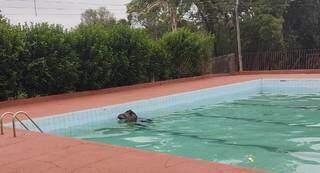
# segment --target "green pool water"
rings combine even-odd
[[[100,122],[99,124],[90,124],[96,128],[90,132],[73,134],[73,136],[83,139],[124,146],[128,146],[146,150],[154,151],[223,163],[260,169],[272,172],[285,173],[307,173],[320,172],[320,94],[300,95],[277,95],[264,93],[244,99],[216,104],[210,104],[210,100],[201,106],[193,107],[186,107],[181,111],[170,111],[166,113],[156,112],[152,116],[152,123],[128,124],[122,124],[115,121]]]

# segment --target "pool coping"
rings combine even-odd
[[[11,129],[5,129],[6,135],[0,137],[0,148],[6,148],[0,154],[0,172],[34,172],[40,172],[47,170],[46,172],[91,172],[104,172],[107,168],[113,172],[126,172],[130,173],[137,172],[215,172],[263,172],[250,169],[237,167],[205,161],[201,161],[177,156],[173,156],[159,153],[148,152],[130,148],[113,146],[106,144],[101,144],[84,141],[80,141],[76,139],[52,136],[47,134],[42,134],[18,130],[18,138],[12,138]],[[153,86],[149,86],[141,88],[131,88],[120,91],[110,92],[119,95],[123,94],[125,98],[116,101],[124,104],[125,100],[140,100],[132,95],[128,94],[134,92],[142,93],[148,90],[155,90],[159,91],[159,96],[168,95],[173,92],[167,92],[166,89],[172,89],[174,93],[178,93],[211,87],[246,81],[263,78],[277,78],[282,77],[297,78],[305,78],[312,77],[320,78],[320,74],[317,73],[310,76],[310,74],[276,74],[243,75],[204,77],[191,80],[183,80],[179,82],[169,83]],[[9,109],[14,111],[20,109],[38,110],[43,108],[41,104],[45,103],[51,105],[52,110],[56,107],[55,103],[59,101],[63,103],[63,99],[59,98],[58,100],[54,100],[37,101],[29,103],[22,103],[16,102],[8,107],[0,107],[0,113]],[[99,158],[105,156],[109,156],[108,152],[114,152],[113,149],[117,151],[117,156],[112,159],[128,162],[133,162],[134,164],[123,165],[120,162],[119,165],[125,168],[115,167],[109,163],[118,164],[109,159]],[[36,112],[35,117],[41,117],[54,114],[54,111],[48,110],[45,115],[42,111]],[[175,164],[171,167],[166,167],[166,159],[178,160],[180,164]],[[79,170],[75,165],[68,163],[77,161],[89,164],[84,167],[81,165]],[[87,97],[99,97],[99,93],[96,95],[74,97],[79,101]],[[77,153],[78,152],[85,156],[88,155],[88,161],[84,161]],[[135,154],[127,154],[122,152],[122,150],[129,151]],[[53,151],[58,152],[60,157],[57,158]],[[68,104],[70,100],[68,97],[64,103]],[[19,152],[26,152],[27,158]],[[109,90],[106,95],[100,97],[106,97],[110,94]],[[71,143],[76,149],[72,150]],[[187,89],[181,89],[181,87],[187,87]],[[88,147],[85,151],[82,147]],[[99,154],[101,151],[106,154]],[[151,157],[155,159],[146,159]],[[155,96],[151,94],[151,98]],[[81,107],[81,103],[77,108]]]

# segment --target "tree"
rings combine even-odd
[[[284,21],[282,17],[286,8],[287,0],[258,0],[254,1],[248,0],[242,0],[239,7],[239,16],[241,23],[241,34],[243,45],[243,51],[259,51],[267,49],[279,49],[283,47],[283,30],[282,26]],[[215,35],[215,51],[216,55],[220,55],[235,52],[236,48],[235,40],[236,42],[235,23],[235,14],[234,12],[235,4],[234,0],[212,0],[204,1],[198,0],[194,2],[198,9],[198,20],[200,20],[207,31]]]
[[[152,10],[147,13],[139,13],[133,12],[129,13],[128,19],[132,24],[134,26],[141,26],[146,29],[147,33],[153,38],[157,40],[160,39],[163,34],[171,30],[170,25],[167,24],[171,21],[170,20],[166,14],[161,14],[156,10]]]
[[[0,12],[0,23],[7,23],[7,19],[5,18],[6,17],[1,14],[1,9]]]
[[[283,28],[283,23],[284,21],[282,17],[278,18],[268,14],[264,14],[262,15],[256,15],[245,20],[244,19],[241,23],[242,35],[242,40],[243,50],[253,52],[259,51],[276,50],[280,50],[284,47]]]
[[[141,15],[142,16],[144,16],[142,18],[151,17],[161,19],[163,20],[166,16],[170,19],[171,29],[172,31],[176,31],[178,26],[179,18],[181,19],[181,16],[185,15],[184,14],[181,10],[182,9],[187,9],[189,10],[191,8],[183,8],[181,7],[190,6],[191,5],[190,0],[132,0],[127,7],[128,8],[128,12],[131,16],[130,18],[136,17],[137,18],[141,20]],[[158,22],[161,20],[158,20],[154,22]]]
[[[284,16],[285,21],[284,25],[285,37],[289,48],[319,48],[320,46],[320,0],[296,0],[294,1],[290,1],[288,9]]]
[[[283,25],[284,22],[283,15],[285,11],[287,2],[284,0],[259,0],[252,2],[243,4],[244,9],[248,9],[243,12],[241,16],[242,22],[241,21],[242,36],[243,50],[248,51],[256,51],[277,50],[281,50],[284,48]]]
[[[195,0],[194,3],[197,8],[197,10],[194,16],[195,20],[199,21],[199,25],[201,28],[214,35],[215,37],[214,51],[216,56],[222,55],[230,53],[234,53],[236,49],[236,36],[234,19],[235,19],[234,13],[235,1],[233,0],[209,0],[205,1],[199,0]],[[240,8],[240,11],[243,12],[243,8]]]
[[[87,9],[81,16],[81,24],[84,25],[97,24],[101,24],[105,26],[111,26],[115,24],[116,24],[116,19],[110,11],[108,11],[105,7],[101,7],[97,9]]]

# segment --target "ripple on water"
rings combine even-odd
[[[320,127],[320,123],[312,125],[307,125],[307,127]]]
[[[316,142],[320,142],[320,137],[304,137],[302,138],[297,138],[289,139],[289,141],[299,143],[307,143]]]
[[[294,153],[290,153],[290,155],[297,158],[302,160],[315,162],[320,163],[320,153],[312,152],[292,152]]]
[[[299,164],[301,165],[297,165],[296,172],[307,173],[319,173],[320,167],[320,165],[306,164]]]
[[[243,162],[244,161],[233,159],[229,159],[231,160],[226,160],[218,161],[221,163],[235,165],[237,165]]]
[[[319,151],[320,149],[320,144],[314,144],[316,145],[312,145],[310,148],[314,150]]]
[[[126,140],[137,143],[149,143],[154,142],[159,140],[159,138],[155,137],[142,136],[140,137],[135,137],[123,138]]]

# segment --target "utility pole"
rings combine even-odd
[[[35,16],[37,16],[37,7],[36,0],[34,0],[34,6]]]
[[[238,50],[239,66],[239,71],[242,72],[243,70],[242,54],[241,43],[240,30],[239,15],[239,0],[236,0],[235,14],[236,18],[236,22],[237,36],[237,46]]]

